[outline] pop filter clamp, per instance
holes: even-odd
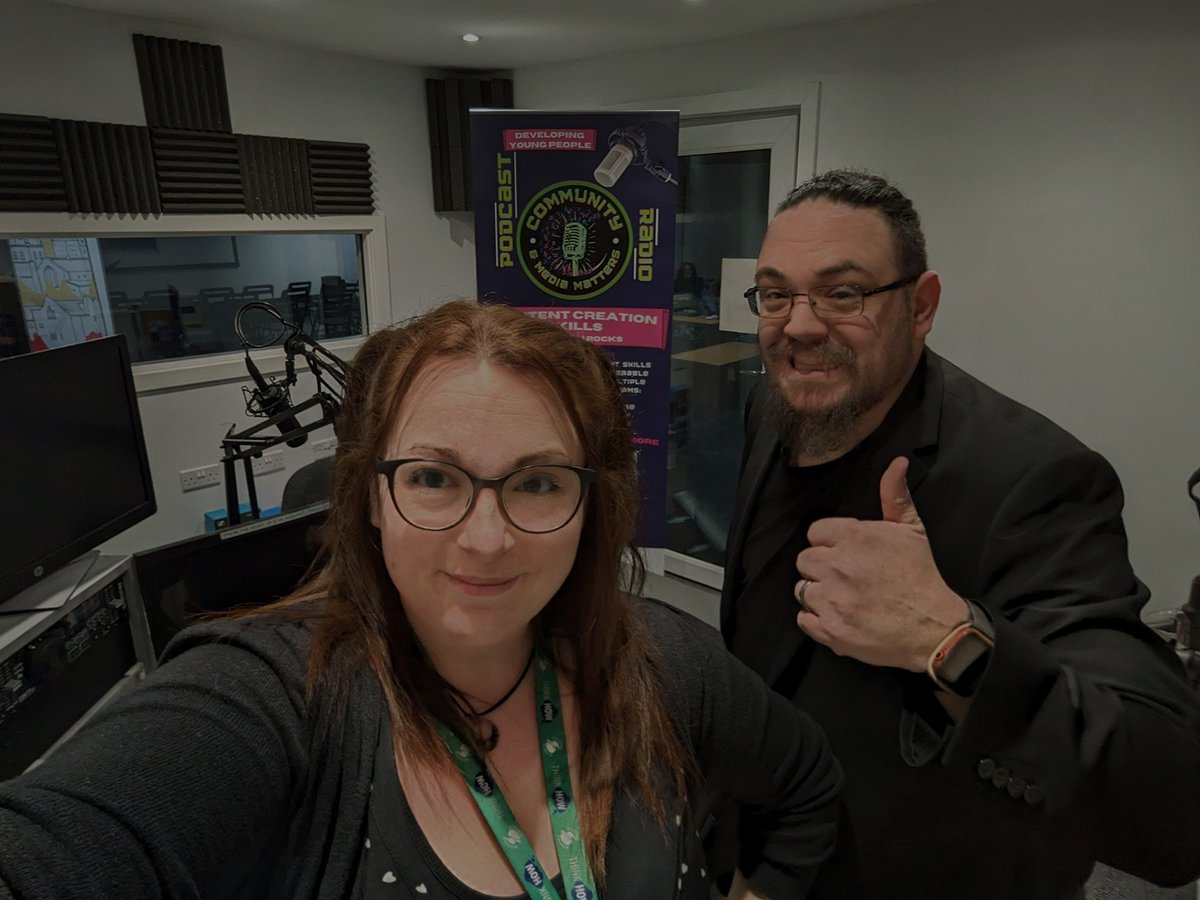
[[[238,432],[232,425],[221,442],[228,525],[238,525],[241,519],[235,463],[242,461],[250,509],[249,518],[258,519],[261,513],[254,481],[253,460],[262,456],[265,451],[282,443],[300,447],[310,432],[335,423],[344,395],[346,367],[342,360],[322,347],[295,324],[285,319],[274,305],[261,301],[253,301],[240,308],[235,319],[235,330],[244,350],[247,369],[255,384],[254,388],[243,387],[248,414],[264,420]],[[260,346],[247,337],[243,323],[243,315],[255,311],[264,313],[276,320],[282,329],[284,357],[284,375],[282,379],[264,378],[250,355],[251,347]],[[297,384],[296,356],[302,356],[317,385],[314,395],[296,405],[291,404],[290,390]],[[320,406],[320,417],[302,426],[296,415]]]

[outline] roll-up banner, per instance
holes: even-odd
[[[480,110],[471,112],[471,148],[479,297],[507,302],[530,314],[549,320],[611,352],[630,413],[645,499],[637,540],[642,547],[660,547],[665,543],[667,445],[670,395],[670,316],[673,286],[679,121],[678,112],[558,112]]]

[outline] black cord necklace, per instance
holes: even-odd
[[[468,709],[463,709],[463,713],[468,719],[480,718],[493,712],[503,705],[515,692],[520,685],[524,680],[530,669],[534,658],[534,650],[532,650],[518,678],[512,686],[501,698],[491,705],[481,711],[475,712]]]

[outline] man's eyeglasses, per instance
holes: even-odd
[[[816,317],[827,319],[848,318],[860,315],[863,311],[865,298],[897,289],[917,281],[919,276],[910,276],[876,288],[865,290],[856,284],[841,284],[817,286],[805,292],[792,292],[780,287],[752,287],[743,294],[752,312],[760,318],[786,318],[790,316],[797,297],[805,297]]]
[[[488,487],[496,492],[500,512],[512,526],[527,533],[540,534],[556,531],[567,525],[579,509],[585,489],[595,478],[595,470],[576,466],[552,464],[523,466],[497,478],[481,478],[452,463],[437,460],[413,459],[376,460],[376,472],[387,477],[390,493],[397,512],[408,523],[423,530],[440,531],[451,529],[464,520],[473,508],[481,490]]]

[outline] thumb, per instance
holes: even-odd
[[[884,472],[880,482],[880,492],[883,521],[922,527],[922,523],[914,504],[906,482],[906,475],[909,461],[903,457],[896,457]]]

